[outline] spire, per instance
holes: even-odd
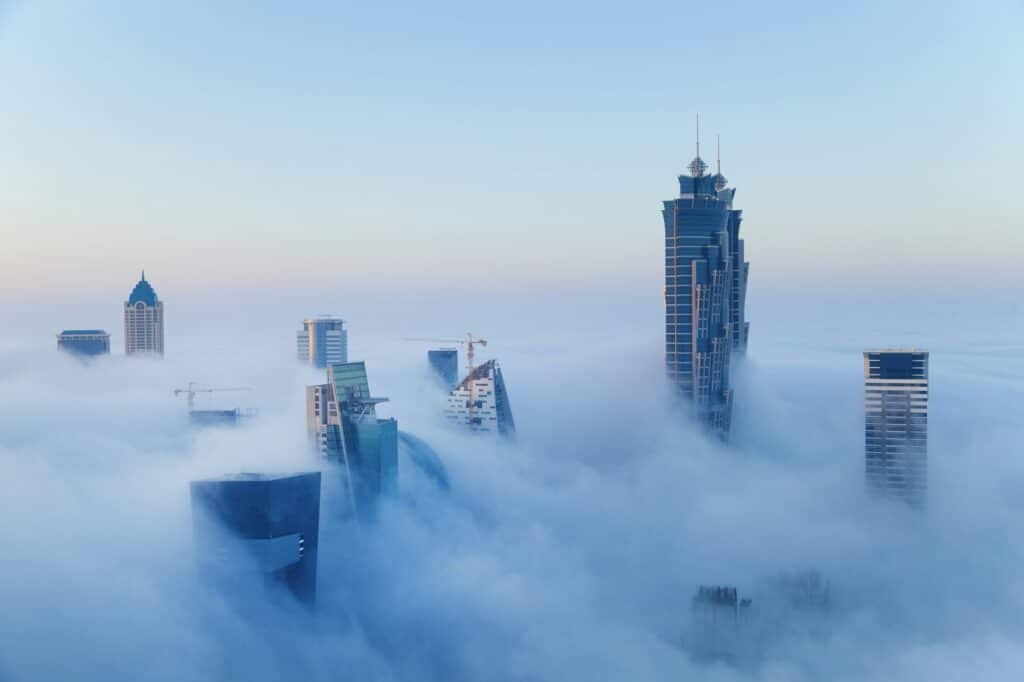
[[[141,281],[145,281],[145,275],[144,268],[141,273]]]
[[[700,152],[699,113],[696,117],[696,155],[695,157],[688,166],[691,176],[696,178],[704,176],[707,169],[707,164],[700,158]]]
[[[721,176],[720,146],[720,134],[716,134],[716,160],[717,164],[716,173]]]

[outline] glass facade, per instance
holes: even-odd
[[[729,374],[732,353],[745,353],[749,330],[744,311],[749,264],[744,259],[743,241],[739,236],[742,213],[732,208],[735,189],[727,188],[727,181],[720,173],[708,174],[706,165],[698,155],[690,165],[690,174],[679,176],[680,197],[662,203],[665,235],[665,275],[666,365],[670,380],[692,408],[697,420],[722,437],[727,437],[731,424],[732,401]]]
[[[878,495],[904,501],[914,507],[923,507],[927,492],[927,426],[929,383],[928,374],[929,352],[916,350],[879,350],[864,352],[865,406],[865,474],[869,490]]]
[[[190,487],[198,561],[203,573],[232,587],[238,578],[254,571],[262,573],[266,583],[283,583],[298,600],[310,605],[315,602],[316,590],[321,474],[313,472],[287,475],[241,474],[191,482]]]
[[[326,368],[332,364],[347,362],[347,331],[344,326],[344,320],[334,317],[324,317],[308,319],[303,322],[303,329],[297,332],[296,337],[298,360],[312,365],[319,368]]]
[[[428,362],[433,373],[448,391],[452,390],[458,383],[458,353],[457,349],[451,348],[428,350]]]
[[[57,335],[58,349],[75,355],[88,356],[104,355],[110,353],[110,335],[102,330],[66,330]]]

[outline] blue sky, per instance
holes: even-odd
[[[679,3],[352,3],[28,2],[7,3],[0,29],[0,125],[6,134],[0,153],[0,286],[8,297],[43,296],[73,287],[84,293],[126,292],[143,266],[162,291],[340,286],[403,290],[491,289],[661,287],[660,202],[676,193],[675,178],[693,156],[693,114],[702,113],[705,158],[713,157],[714,134],[723,135],[723,171],[737,187],[753,269],[751,286],[797,286],[830,274],[843,287],[850,283],[980,285],[993,281],[1018,283],[1022,199],[1016,191],[1024,102],[1018,78],[1024,64],[1024,6],[1020,2],[942,3]]]

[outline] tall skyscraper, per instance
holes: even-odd
[[[445,415],[449,421],[474,433],[491,433],[508,438],[514,437],[515,426],[507,390],[500,367],[496,360],[489,360],[473,369],[449,394]]]
[[[256,574],[268,583],[282,582],[298,600],[311,605],[315,601],[317,564],[321,473],[284,474],[284,475],[245,473],[191,482],[190,488],[198,562],[204,574],[230,587],[236,587],[243,576]]]
[[[64,330],[57,336],[58,349],[75,355],[88,356],[110,354],[110,335],[102,330]]]
[[[743,240],[739,238],[741,211],[732,208],[735,190],[729,187],[719,168],[712,176],[701,157],[698,140],[697,154],[689,166],[689,175],[679,175],[680,197],[663,203],[665,242],[666,365],[669,377],[681,395],[690,402],[698,421],[723,437],[727,436],[731,425],[732,395],[729,378],[731,352],[745,352],[749,330],[744,311],[749,264],[744,261]]]
[[[928,375],[929,352],[908,348],[904,350],[870,350],[864,352],[865,416],[865,461],[866,479],[870,490],[883,496],[904,501],[914,507],[924,506],[927,490],[927,423],[929,386]]]
[[[300,362],[312,364],[316,368],[327,368],[330,364],[347,363],[347,331],[344,327],[344,321],[339,318],[328,316],[306,319],[303,324],[303,329],[297,332],[297,357]]]
[[[159,301],[155,292],[143,273],[140,280],[133,289],[128,300],[124,306],[125,354],[164,354],[164,324],[163,303]]]
[[[444,349],[428,350],[428,362],[434,374],[442,384],[446,390],[450,391],[455,388],[458,383],[458,351],[454,348],[442,348]]]
[[[394,493],[397,488],[398,464],[398,432],[396,419],[377,418],[375,407],[388,399],[371,397],[365,362],[331,364],[328,369],[328,383],[307,387],[307,425],[309,436],[321,455],[344,468],[345,487],[350,499],[351,507],[358,517],[365,519],[371,517],[376,500],[382,495]]]

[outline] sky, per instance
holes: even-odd
[[[660,289],[661,203],[677,194],[676,177],[694,155],[694,115],[701,114],[703,155],[713,160],[715,135],[722,135],[722,170],[734,185],[758,285],[782,290],[804,286],[919,287],[956,291],[1019,286],[1021,196],[1015,190],[1024,96],[1015,84],[1024,62],[1024,7],[1018,1],[813,3],[661,2],[384,3],[310,2],[297,6],[266,2],[61,2],[10,0],[0,5],[0,206],[0,297],[19,301],[102,296],[122,301],[143,267],[165,298],[216,292],[432,292],[478,292]]]

